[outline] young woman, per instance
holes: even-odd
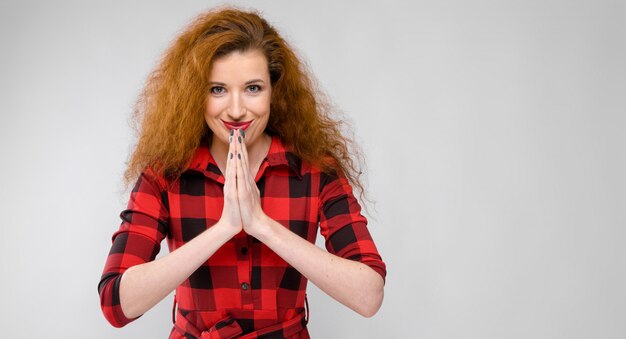
[[[355,166],[348,150],[349,140],[344,137],[313,87],[305,69],[289,46],[259,14],[231,9],[222,9],[203,14],[179,36],[150,77],[138,102],[137,117],[141,123],[138,143],[131,157],[126,175],[127,180],[136,182],[112,245],[98,289],[104,315],[113,326],[120,327],[139,317],[176,289],[174,326],[169,338],[254,338],[264,336],[275,338],[307,338],[306,284],[308,279],[330,296],[367,318],[374,315],[382,303],[386,268],[366,227],[367,222],[351,187],[362,189]],[[314,245],[318,229],[326,240],[327,252]],[[154,260],[165,237],[171,253]]]

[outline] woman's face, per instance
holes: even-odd
[[[233,52],[214,60],[209,78],[210,84],[206,107],[205,118],[207,124],[213,133],[213,143],[219,142],[228,146],[230,131],[234,129],[241,129],[245,131],[246,146],[251,148],[263,133],[268,122],[270,110],[271,86],[267,59],[261,51],[256,50],[241,52]]]

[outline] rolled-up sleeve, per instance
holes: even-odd
[[[320,232],[326,238],[325,245],[329,252],[344,258],[361,262],[368,266],[381,275],[384,281],[386,275],[386,267],[367,228],[367,219],[361,214],[361,207],[354,195],[351,187],[345,177],[323,173],[321,182],[320,203]]]
[[[112,236],[112,244],[98,287],[102,312],[107,320],[115,327],[121,327],[138,318],[129,319],[123,314],[120,303],[119,293],[120,281],[123,273],[130,267],[154,260],[160,249],[160,244],[167,234],[169,215],[167,207],[167,196],[162,184],[152,172],[144,172],[137,181],[131,193],[127,208],[119,214],[122,221],[120,227]]]

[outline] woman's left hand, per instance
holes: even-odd
[[[237,158],[237,170],[236,174],[237,180],[237,188],[241,219],[244,231],[252,236],[256,236],[263,226],[263,220],[267,217],[262,208],[260,198],[260,193],[253,177],[250,172],[249,160],[244,136],[239,129],[235,131],[234,140],[238,143]]]
[[[237,192],[241,219],[244,231],[262,242],[290,265],[330,296],[362,315],[369,317],[376,313],[382,303],[384,292],[384,280],[380,275],[363,263],[339,257],[327,252],[311,243],[267,216],[261,207],[260,194],[253,176],[250,174],[247,149],[244,138],[237,130],[234,137],[238,147],[236,162]]]

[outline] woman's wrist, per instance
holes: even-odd
[[[213,229],[218,233],[218,237],[224,239],[224,243],[230,239],[240,232],[242,230],[237,228],[230,225],[229,225],[222,220],[220,220],[209,229]]]
[[[256,220],[252,226],[246,229],[246,232],[260,241],[264,242],[270,237],[271,237],[274,232],[274,228],[273,228],[275,221],[269,217],[265,213],[261,213],[261,215],[254,220]]]

